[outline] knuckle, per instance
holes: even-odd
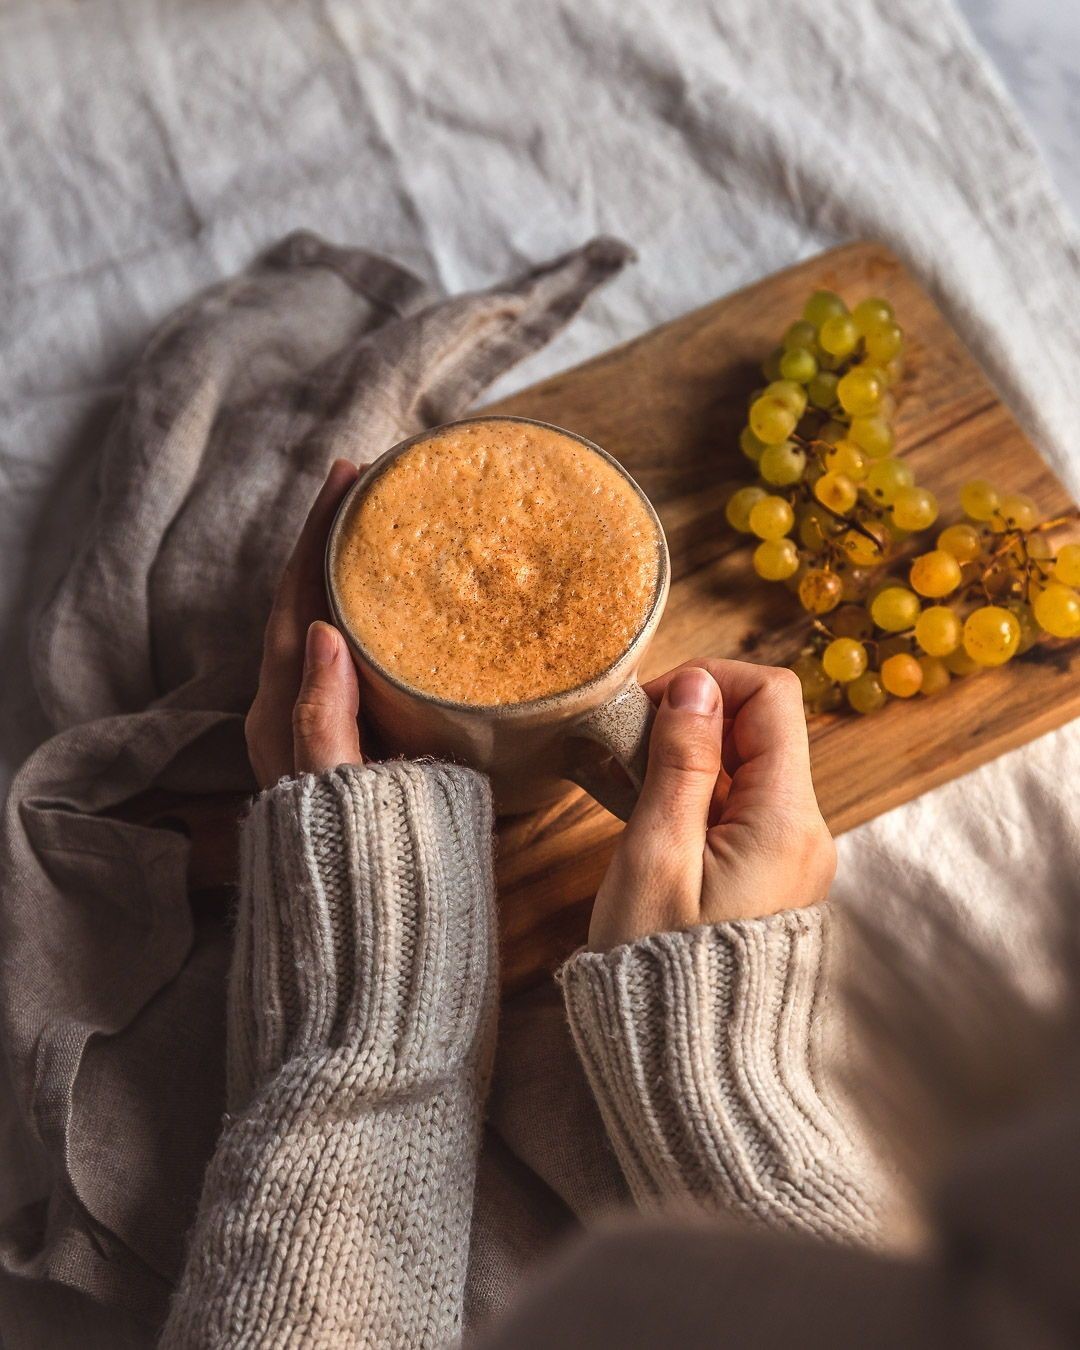
[[[316,741],[325,736],[332,727],[332,710],[324,703],[308,698],[301,698],[293,705],[292,724],[295,736],[300,740],[306,742]]]
[[[766,676],[768,686],[778,700],[794,702],[797,695],[801,707],[802,690],[799,678],[791,669],[784,667],[771,667]]]
[[[688,729],[679,735],[660,737],[651,749],[650,762],[667,777],[678,777],[685,776],[694,778],[704,775],[716,776],[720,766],[720,746],[715,736],[710,735],[703,729]]]

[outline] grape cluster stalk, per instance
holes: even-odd
[[[851,309],[834,291],[818,290],[762,366],[767,384],[752,394],[738,445],[756,469],[757,480],[735,489],[725,505],[726,520],[734,530],[757,539],[751,562],[758,577],[788,586],[810,618],[807,641],[793,664],[810,711],[834,711],[846,707],[861,715],[878,711],[891,699],[938,695],[955,679],[1004,664],[1046,638],[1080,637],[1080,542],[1050,543],[1066,520],[1041,520],[1034,500],[977,478],[963,484],[959,499],[964,518],[932,535],[940,505],[896,452],[893,421],[904,366],[904,335],[889,301],[872,296]],[[895,554],[912,537],[929,546],[901,568]]]

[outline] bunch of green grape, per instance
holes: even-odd
[[[740,448],[757,467],[758,481],[734,491],[726,506],[727,520],[735,530],[757,537],[752,566],[760,577],[788,585],[811,617],[811,638],[793,666],[802,681],[805,700],[816,711],[848,706],[860,714],[877,711],[893,696],[936,695],[955,677],[998,665],[1027,650],[1044,634],[1062,638],[1080,637],[1080,544],[1065,544],[1054,554],[1046,530],[1062,522],[1039,522],[1036,505],[1025,494],[1000,492],[984,480],[969,481],[960,493],[965,520],[946,529],[902,571],[884,574],[899,545],[934,526],[940,510],[933,494],[917,484],[910,466],[894,455],[892,390],[902,375],[904,335],[887,300],[865,299],[851,311],[834,292],[817,291],[762,368],[769,384],[751,395],[747,425],[740,434]]]

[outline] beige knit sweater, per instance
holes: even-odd
[[[207,1176],[185,1268],[164,1334],[164,1347],[423,1347],[448,1345],[460,1334],[475,1169],[486,1076],[494,1041],[497,983],[490,798],[483,778],[455,765],[392,762],[285,781],[257,799],[243,830],[240,909],[229,1005],[229,1114]],[[606,954],[578,953],[559,973],[573,1036],[622,1169],[639,1206],[653,1208],[673,1202],[742,1215],[772,1227],[856,1241],[873,1237],[876,1200],[872,1172],[823,1085],[817,1059],[828,924],[824,911],[810,910],[648,938]]]

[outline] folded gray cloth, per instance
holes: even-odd
[[[630,255],[623,244],[603,238],[499,288],[450,300],[433,295],[410,273],[386,259],[297,233],[241,275],[195,299],[162,327],[135,368],[103,455],[98,512],[91,534],[39,627],[33,661],[37,690],[59,733],[23,766],[9,799],[0,840],[0,1042],[23,1129],[1,1143],[0,1166],[22,1174],[25,1206],[0,1229],[0,1264],[11,1273],[54,1280],[155,1320],[163,1310],[224,1106],[224,983],[229,941],[226,913],[193,913],[187,895],[188,842],[176,832],[130,823],[108,813],[147,789],[202,793],[251,790],[240,720],[253,692],[265,616],[286,552],[332,458],[368,461],[397,440],[463,412],[490,382],[553,335]]]

